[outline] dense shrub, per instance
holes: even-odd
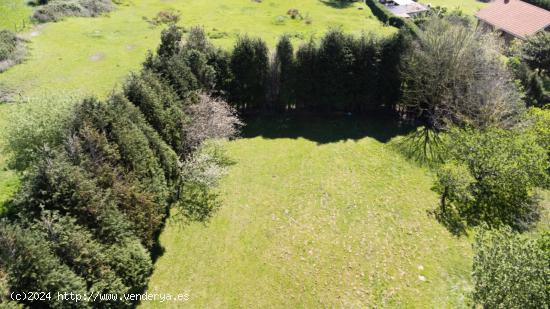
[[[487,308],[545,308],[550,302],[550,292],[548,288],[548,280],[550,273],[548,238],[548,234],[538,239],[530,239],[512,232],[506,228],[499,231],[488,231],[480,229],[476,236],[474,246],[473,274],[474,284],[473,299],[475,303]]]
[[[547,10],[550,10],[550,0],[524,0],[527,2],[534,5],[538,6]]]
[[[6,70],[10,67],[23,61],[25,56],[25,49],[22,40],[17,37],[16,34],[8,30],[0,29],[0,73]]]
[[[550,109],[548,108],[543,109],[539,108],[530,108],[524,116],[524,125],[523,129],[535,135],[536,140],[541,147],[546,150],[548,154],[550,160]]]
[[[545,91],[543,82],[540,74],[530,68],[527,63],[521,60],[520,57],[512,56],[508,58],[508,65],[518,84],[524,95],[524,100],[528,106],[537,106],[539,107],[544,106],[548,99],[545,96]]]
[[[548,171],[550,166],[546,150],[539,145],[534,134],[517,132],[498,129],[490,129],[482,132],[473,130],[455,130],[447,136],[446,163],[439,169],[437,182],[435,189],[441,196],[440,215],[445,218],[454,217],[458,221],[473,226],[483,223],[493,226],[508,225],[514,229],[522,231],[531,227],[540,217],[539,199],[536,193],[536,188],[546,188],[550,185]]]
[[[402,60],[403,66],[402,74],[403,82],[403,103],[410,113],[419,115],[426,127],[440,129],[454,125],[481,128],[492,126],[509,127],[515,124],[524,107],[510,73],[502,62],[499,41],[491,34],[487,34],[475,29],[469,25],[449,19],[434,18],[425,23],[423,31],[408,50]]]
[[[25,170],[38,161],[41,157],[44,145],[52,146],[61,144],[64,138],[63,133],[67,127],[70,120],[71,112],[74,104],[79,98],[75,96],[67,93],[58,95],[46,95],[40,98],[35,98],[24,102],[20,102],[9,117],[11,123],[18,124],[7,126],[2,136],[6,141],[9,158],[10,167],[20,171]]]
[[[524,61],[533,69],[539,70],[541,74],[550,74],[550,32],[546,31],[540,31],[540,32],[528,38],[528,40],[523,44],[522,49],[522,56]]]
[[[17,38],[14,33],[8,30],[0,30],[0,61],[3,61],[8,59],[12,54],[15,51],[17,43]]]
[[[111,0],[50,0],[37,8],[33,15],[33,19],[39,22],[46,22],[57,21],[65,17],[73,16],[88,17],[94,17],[110,11],[114,9],[114,7]]]
[[[53,252],[48,242],[44,241],[39,232],[23,228],[15,224],[11,224],[3,221],[0,227],[0,268],[4,270],[8,276],[7,280],[11,291],[23,292],[32,291],[38,291],[51,292],[51,300],[46,302],[42,301],[32,302],[36,307],[49,305],[51,308],[70,308],[76,306],[74,302],[59,300],[56,293],[63,293],[70,291],[83,294],[87,292],[86,283],[82,278],[73,273],[67,265],[61,263],[59,259]],[[31,302],[27,301],[22,302],[27,305]]]
[[[246,36],[238,39],[231,56],[230,68],[234,77],[230,91],[230,98],[232,103],[236,105],[239,109],[260,109],[266,100],[267,81],[269,64],[268,49],[266,43],[259,39],[252,39]]]

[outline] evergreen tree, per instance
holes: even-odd
[[[242,110],[257,110],[262,108],[266,97],[266,81],[268,74],[269,63],[268,50],[265,42],[260,39],[252,39],[246,36],[238,39],[231,57],[231,68],[234,78],[231,89],[231,100]]]

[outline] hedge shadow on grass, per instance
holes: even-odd
[[[401,121],[395,116],[384,113],[376,113],[366,116],[362,115],[358,116],[346,114],[315,115],[311,114],[295,114],[251,116],[244,118],[246,125],[243,129],[242,133],[242,137],[247,138],[251,138],[259,136],[272,139],[279,138],[304,138],[321,144],[332,143],[344,140],[357,140],[367,137],[373,138],[380,142],[385,143],[394,137],[400,135],[404,135],[412,131],[414,127]]]

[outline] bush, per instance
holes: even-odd
[[[103,13],[112,11],[114,7],[111,0],[51,0],[38,7],[33,14],[33,19],[39,22],[47,22],[58,21],[65,17],[75,16],[84,17],[95,17]]]
[[[0,30],[0,61],[2,61],[6,60],[15,52],[17,43],[17,38],[15,34],[8,30]]]
[[[23,44],[22,40],[17,37],[16,34],[8,30],[4,30],[0,29],[0,73],[6,70],[10,67],[23,61],[25,57],[25,48]],[[1,100],[1,94],[0,97]]]
[[[539,70],[541,74],[542,73],[550,74],[550,32],[546,31],[541,31],[536,34],[528,38],[528,40],[523,44],[522,49],[522,56],[524,61],[533,69]]]
[[[525,105],[522,101],[510,73],[502,63],[499,42],[493,35],[482,32],[468,25],[449,19],[440,19],[436,17],[426,23],[424,30],[402,58],[403,98],[403,105],[412,114],[420,115],[420,119],[426,127],[434,129],[444,129],[450,126],[472,126],[478,128],[484,128],[492,126],[511,127],[516,123]]]
[[[550,275],[549,255],[550,251],[543,246],[543,240],[530,239],[516,234],[505,228],[500,231],[487,231],[480,229],[476,236],[474,246],[473,274],[474,284],[473,299],[475,303],[487,308],[545,308],[550,302],[550,294],[548,290],[548,279]]]
[[[497,129],[491,129],[483,132],[472,130],[455,130],[447,136],[447,148],[446,159],[448,163],[441,168],[438,174],[438,180],[434,190],[441,195],[440,211],[442,216],[454,213],[468,225],[473,226],[485,223],[493,227],[503,225],[507,225],[517,230],[523,231],[528,229],[539,219],[540,213],[539,199],[536,194],[536,188],[547,188],[550,183],[547,171],[550,166],[546,151],[537,142],[536,137],[532,134],[515,132]]]
[[[56,147],[64,142],[64,137],[72,112],[73,106],[79,97],[69,94],[61,94],[59,95],[46,95],[40,98],[32,99],[25,102],[20,102],[17,107],[8,117],[10,124],[2,136],[6,141],[9,158],[10,167],[22,171],[27,169],[39,160],[45,147]]]
[[[524,117],[525,124],[525,129],[535,135],[538,143],[542,148],[546,150],[548,154],[550,160],[550,109],[532,108],[527,111]]]
[[[186,106],[186,112],[191,120],[184,125],[183,130],[186,136],[186,144],[193,149],[196,149],[206,141],[210,139],[228,139],[236,137],[239,131],[239,126],[242,124],[237,116],[236,111],[231,108],[227,103],[221,100],[213,98],[205,94],[200,94],[198,103]]]
[[[412,21],[395,16],[381,3],[377,0],[365,0],[366,3],[369,7],[374,15],[383,23],[387,23],[392,26],[402,29],[404,29],[411,34],[415,35],[419,33],[419,29]]]

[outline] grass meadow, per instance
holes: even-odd
[[[394,126],[367,119],[341,118],[330,120],[307,117],[258,120],[248,124],[241,139],[226,143],[228,154],[234,161],[219,189],[221,207],[209,223],[182,226],[170,218],[159,239],[164,251],[158,258],[148,289],[150,293],[189,293],[190,301],[183,303],[143,302],[142,308],[221,307],[275,307],[279,308],[352,307],[458,308],[468,307],[466,296],[471,287],[471,240],[467,237],[455,238],[427,212],[437,207],[438,197],[432,190],[433,176],[428,170],[405,159],[387,144],[393,137],[406,133],[406,127],[396,131]],[[115,11],[99,18],[72,18],[27,29],[23,35],[28,39],[29,56],[25,62],[0,74],[0,89],[25,97],[41,96],[46,93],[67,91],[104,97],[119,86],[131,70],[138,70],[148,51],[156,47],[163,26],[152,26],[148,21],[164,10],[177,10],[181,15],[180,26],[202,25],[216,45],[229,49],[239,35],[261,36],[272,48],[281,34],[290,33],[295,43],[319,36],[331,27],[341,27],[348,33],[370,32],[382,36],[392,34],[397,29],[381,24],[364,4],[358,2],[342,8],[324,0],[264,0],[260,3],[249,0],[208,1],[204,0],[134,0],[125,2]],[[30,13],[31,9],[18,0],[0,0],[0,28],[9,28]],[[0,205],[12,196],[18,185],[18,176],[6,167],[6,159],[0,151]],[[471,15],[484,4],[475,0],[429,0],[430,4],[462,9]],[[9,124],[8,115],[13,106],[0,104],[0,130]],[[305,19],[289,19],[286,14],[290,8],[297,8]],[[546,193],[546,209],[550,209],[550,195]]]
[[[471,248],[467,237],[455,238],[427,213],[437,205],[437,195],[431,191],[432,177],[426,170],[408,162],[386,144],[393,133],[386,127],[344,118],[332,120],[302,118],[283,120],[259,120],[249,125],[241,139],[227,143],[228,153],[235,163],[221,184],[220,197],[223,206],[209,223],[183,227],[170,220],[159,239],[165,250],[158,260],[148,289],[149,293],[189,293],[190,299],[186,306],[196,308],[261,308],[370,307],[457,308],[466,306],[463,294],[470,287]],[[180,308],[182,303],[144,302],[142,308]]]
[[[30,16],[32,13],[32,8],[26,4],[28,2],[25,0],[2,0],[0,3],[0,29],[8,29],[12,31],[20,31],[31,25],[30,24]]]
[[[473,15],[480,9],[487,5],[487,3],[481,1],[475,0],[455,0],[451,1],[447,0],[426,0],[420,2],[424,3],[428,3],[434,6],[439,6],[448,8],[449,10],[456,9],[460,10],[469,15]]]
[[[147,51],[155,48],[158,44],[160,32],[165,26],[153,26],[148,21],[155,17],[158,12],[166,10],[179,11],[181,17],[179,25],[188,26],[200,25],[204,27],[213,43],[226,48],[230,48],[239,35],[261,36],[271,47],[275,45],[278,37],[284,33],[290,34],[295,42],[308,40],[312,37],[319,37],[331,27],[339,27],[353,33],[371,32],[381,36],[395,32],[395,28],[382,25],[364,4],[358,3],[342,8],[335,7],[327,1],[309,0],[299,2],[288,0],[265,0],[260,3],[248,0],[207,1],[201,0],[175,1],[153,0],[127,1],[109,15],[96,18],[69,18],[61,22],[42,25],[29,31],[26,35],[29,40],[30,55],[28,60],[0,75],[0,85],[24,96],[40,95],[43,91],[76,90],[84,93],[103,95],[107,93],[132,70],[137,70],[144,59]],[[297,8],[305,19],[292,19],[287,16],[287,11],[292,8]],[[311,20],[310,24],[306,24],[306,19]]]
[[[383,26],[365,5],[357,3],[343,8],[334,7],[328,2],[309,0],[298,3],[288,0],[255,2],[248,0],[205,1],[201,0],[172,1],[158,0],[122,1],[115,12],[96,18],[68,18],[60,22],[44,24],[27,28],[21,35],[28,40],[28,58],[25,62],[10,69],[0,75],[0,92],[6,91],[17,97],[39,97],[66,91],[87,95],[106,96],[121,83],[131,70],[138,70],[148,51],[154,49],[158,44],[161,30],[166,26],[153,26],[150,22],[160,11],[169,10],[179,11],[181,17],[179,25],[185,27],[200,25],[204,27],[213,43],[225,48],[230,48],[239,35],[260,36],[273,47],[278,37],[284,33],[292,34],[294,43],[322,35],[330,27],[339,27],[354,33],[371,32],[381,36],[395,32],[395,28]],[[32,10],[23,0],[0,0],[0,28],[15,30],[15,25],[21,25],[23,20],[28,20]],[[5,155],[0,152],[0,203],[10,197],[18,183],[15,173],[6,168]],[[285,17],[289,8],[296,8],[312,21],[307,25],[305,19],[292,19]],[[0,105],[0,125],[7,124],[8,110],[12,107]],[[0,133],[0,150],[2,145]]]

